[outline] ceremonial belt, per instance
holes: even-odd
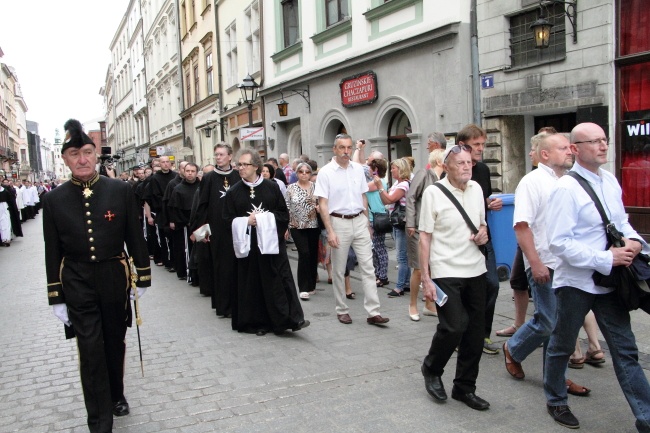
[[[357,217],[363,213],[361,212],[359,212],[355,214],[349,215],[344,215],[332,212],[330,215],[331,216],[344,219],[352,219]]]
[[[78,256],[69,254],[64,255],[64,258],[68,261],[80,262],[89,263],[102,263],[111,261],[115,261],[124,259],[128,259],[128,255],[123,251],[117,255],[109,257],[104,259],[98,260],[92,260],[86,255],[82,256]]]

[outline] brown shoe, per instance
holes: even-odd
[[[340,314],[342,315],[337,315],[339,322],[343,324],[351,324],[352,322],[352,320],[349,314]]]
[[[507,343],[503,343],[503,350],[505,362],[506,369],[510,375],[516,379],[521,380],[526,376],[520,363],[514,361],[511,356],[509,352],[507,347]]]
[[[380,315],[370,317],[366,319],[368,324],[377,325],[383,325],[389,322],[389,318],[385,318]]]

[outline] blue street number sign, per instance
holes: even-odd
[[[481,76],[481,87],[482,89],[486,89],[493,88],[494,86],[494,79],[493,74],[486,74]]]

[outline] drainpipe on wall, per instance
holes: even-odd
[[[184,92],[183,80],[182,61],[182,56],[181,41],[182,39],[180,22],[181,16],[180,18],[179,3],[181,2],[175,1],[176,11],[177,32],[178,52],[178,68],[180,87],[180,91],[181,105],[183,108],[185,103]],[[182,137],[181,149],[185,146],[185,126],[183,117],[181,117]],[[178,114],[180,118],[180,113],[178,113]]]
[[[472,96],[473,105],[472,109],[473,117],[473,123],[480,126],[481,124],[481,112],[480,89],[479,63],[478,58],[478,41],[477,18],[477,0],[471,0],[470,21],[471,43],[471,60]]]
[[[262,36],[259,43],[260,69],[260,87],[263,87],[265,75],[264,72],[264,39]],[[258,3],[259,7],[259,11],[260,27],[259,31],[260,35],[264,35],[264,19],[263,0]],[[266,128],[265,127],[266,123],[265,108],[265,97],[260,97],[260,107],[262,122],[262,127]],[[268,159],[268,134],[265,129],[264,147],[265,159]]]
[[[219,120],[221,141],[224,142],[225,140],[225,131],[223,121],[221,114],[223,110],[223,85],[222,72],[221,49],[221,40],[219,22],[218,5],[219,1],[215,0],[214,4],[216,41],[217,53],[218,84],[219,88]]]

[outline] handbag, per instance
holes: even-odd
[[[400,204],[396,204],[390,214],[390,222],[393,227],[401,228],[404,229],[406,225],[406,207]]]
[[[440,189],[455,206],[470,229],[475,236],[478,232],[478,230],[469,217],[464,209],[450,191],[444,186],[438,182],[436,182],[432,185],[434,185]],[[481,252],[487,260],[487,250],[485,245],[478,245],[478,247]]]
[[[650,276],[650,257],[640,253],[633,260],[631,266],[614,266],[608,276],[595,271],[592,276],[594,283],[599,286],[616,289],[620,300],[629,311],[639,308],[643,300],[650,292],[647,280]],[[573,170],[566,174],[573,177],[587,193],[592,200],[604,223],[607,240],[607,248],[624,246],[623,235],[609,220],[600,200],[586,180]]]
[[[379,234],[383,234],[388,233],[392,231],[393,227],[391,223],[390,216],[388,213],[378,213],[372,212],[373,221],[372,226],[375,233]]]

